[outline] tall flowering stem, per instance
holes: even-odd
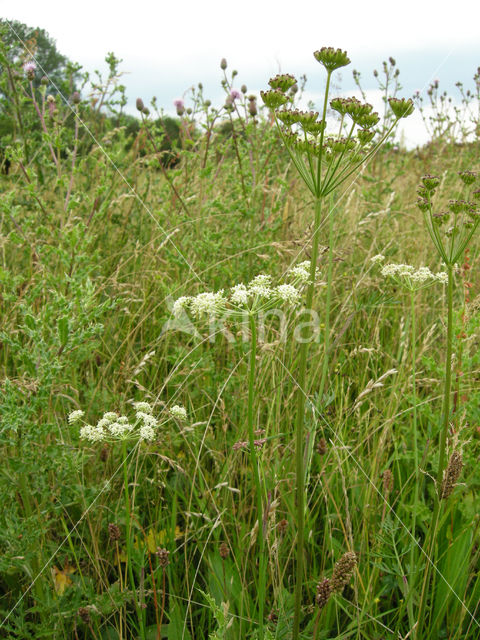
[[[265,536],[263,518],[263,511],[264,493],[261,482],[258,457],[257,459],[255,440],[255,409],[254,405],[255,397],[255,388],[257,345],[257,331],[255,317],[253,314],[249,314],[250,343],[248,389],[248,410],[247,414],[248,426],[249,450],[251,465],[253,471],[255,487],[257,507],[257,530],[259,557],[258,610],[259,640],[263,640],[264,634],[264,613],[266,577],[265,546]]]
[[[144,640],[145,636],[143,613],[138,602],[132,564],[132,542],[131,519],[131,510],[128,485],[128,464],[127,443],[124,439],[122,443],[123,467],[124,485],[125,515],[126,532],[127,570],[131,586],[135,608],[139,625],[140,639]]]
[[[454,270],[456,264],[467,248],[480,223],[480,213],[477,202],[480,197],[480,189],[474,190],[473,187],[478,178],[473,171],[460,171],[459,175],[472,200],[463,199],[449,200],[447,211],[435,212],[433,200],[436,190],[440,185],[440,178],[430,175],[424,176],[417,192],[419,196],[417,204],[424,216],[425,224],[435,248],[445,264],[448,278],[447,291],[447,327],[445,361],[445,376],[442,415],[439,438],[438,464],[436,478],[436,491],[432,519],[425,542],[426,553],[429,560],[425,567],[418,614],[418,625],[416,629],[415,640],[422,640],[424,627],[428,628],[429,623],[426,617],[426,607],[430,581],[432,564],[435,563],[437,546],[436,541],[442,506],[442,487],[447,465],[447,442],[450,420],[452,384],[453,322]]]
[[[410,115],[413,111],[412,100],[390,99],[389,103],[394,115],[393,124],[383,136],[378,136],[374,128],[381,119],[370,104],[363,104],[355,98],[336,98],[330,102],[330,107],[340,115],[340,130],[338,134],[326,136],[328,99],[331,77],[334,71],[351,63],[346,52],[332,47],[324,47],[314,53],[314,57],[326,69],[327,77],[321,118],[317,112],[305,112],[293,107],[296,79],[290,74],[277,75],[269,81],[270,89],[260,94],[265,104],[272,111],[282,139],[294,165],[314,198],[314,229],[312,239],[311,277],[307,291],[306,309],[311,309],[314,296],[314,276],[317,265],[320,228],[323,222],[323,203],[326,197],[331,194],[364,164],[376,151],[393,129],[400,118]],[[297,515],[296,568],[293,632],[293,640],[299,639],[304,565],[305,480],[304,445],[305,435],[304,422],[308,341],[304,338],[300,347],[297,375],[296,410],[296,499]],[[327,381],[332,278],[333,274],[333,217],[330,209],[327,297],[326,301],[324,351],[319,396],[322,400]],[[344,128],[344,122],[347,115],[351,120],[351,124]]]
[[[264,640],[264,617],[267,561],[265,555],[266,521],[264,514],[265,489],[261,475],[261,469],[256,450],[258,446],[262,446],[264,441],[255,439],[255,411],[257,340],[257,319],[259,314],[281,307],[297,307],[300,303],[302,293],[306,283],[316,279],[318,275],[317,270],[312,267],[310,262],[306,261],[297,265],[288,272],[289,281],[273,287],[272,277],[267,274],[259,274],[247,284],[241,283],[234,285],[228,294],[223,290],[215,292],[202,292],[195,296],[182,296],[173,305],[173,313],[178,319],[188,311],[196,318],[209,317],[210,321],[221,318],[234,322],[248,323],[250,334],[250,343],[248,373],[248,397],[247,418],[248,442],[238,442],[236,448],[243,449],[248,448],[253,475],[257,510],[257,535],[259,556],[258,607],[259,640]]]

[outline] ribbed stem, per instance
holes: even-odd
[[[439,452],[439,460],[436,481],[436,492],[434,509],[430,526],[425,545],[427,557],[419,608],[418,623],[418,631],[414,640],[421,640],[425,622],[425,613],[431,569],[435,561],[434,553],[435,547],[435,539],[440,515],[441,505],[440,490],[446,463],[446,445],[449,425],[452,377],[451,373],[452,367],[453,316],[453,264],[447,264],[448,283],[447,292],[447,346],[445,364],[445,380],[443,404],[443,413],[442,428],[440,433]]]
[[[302,596],[304,561],[305,480],[304,461],[304,426],[306,365],[307,361],[308,344],[307,340],[302,340],[300,347],[299,366],[297,380],[297,402],[295,428],[296,436],[296,492],[297,514],[296,566],[296,573],[293,632],[292,640],[298,640],[299,636]],[[310,270],[310,282],[307,290],[306,301],[306,309],[311,311],[315,284],[315,274],[318,257],[318,243],[322,209],[322,198],[317,198],[315,202],[315,212],[314,231],[312,241],[312,250]]]
[[[264,617],[266,574],[265,543],[263,516],[263,496],[258,461],[256,453],[255,440],[255,414],[254,409],[256,362],[257,340],[257,329],[254,315],[250,314],[249,318],[250,338],[249,372],[248,379],[248,415],[247,413],[250,459],[254,478],[257,508],[257,513],[259,564],[258,601],[258,610],[259,640],[263,640],[264,636]]]

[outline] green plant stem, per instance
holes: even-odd
[[[304,438],[305,385],[308,344],[307,340],[302,340],[300,347],[298,375],[297,380],[297,400],[295,425],[296,441],[296,492],[297,514],[296,566],[296,572],[293,633],[292,640],[298,640],[299,636],[302,593],[304,558],[305,484],[304,465]],[[314,231],[312,241],[312,250],[310,270],[310,281],[306,296],[306,309],[311,310],[315,284],[315,274],[318,257],[318,242],[322,211],[322,198],[317,198],[315,202],[315,210]]]
[[[435,562],[433,555],[435,547],[435,542],[441,507],[441,488],[446,462],[446,446],[449,424],[452,378],[451,372],[452,363],[453,319],[453,265],[449,263],[447,267],[448,280],[447,295],[447,344],[445,364],[445,380],[443,404],[442,425],[440,433],[439,452],[439,459],[436,480],[436,491],[434,509],[431,523],[425,544],[427,557],[422,588],[417,625],[418,630],[414,640],[421,640],[423,632],[423,627],[425,620],[425,611],[431,568]]]
[[[418,443],[417,410],[416,383],[416,325],[415,302],[415,291],[411,290],[410,295],[411,327],[411,345],[412,367],[412,384],[413,406],[413,437],[414,459],[415,472],[414,489],[414,507],[412,513],[411,535],[416,539],[416,517],[419,494],[420,473],[419,466]],[[413,595],[416,580],[414,569],[415,563],[416,545],[415,541],[411,546],[409,573],[409,592]],[[410,623],[412,627],[414,623],[413,610],[413,599],[409,596],[407,606]]]
[[[333,248],[334,236],[333,232],[334,226],[333,224],[334,220],[331,207],[330,206],[329,217],[329,230],[328,253],[327,289],[326,294],[325,323],[324,321],[324,353],[323,357],[321,382],[319,392],[319,401],[322,403],[328,372],[328,360],[330,344],[330,322],[331,300],[332,287],[333,269]]]
[[[125,509],[126,535],[127,563],[127,569],[130,581],[137,617],[139,623],[140,637],[141,640],[145,640],[145,635],[143,621],[143,616],[137,599],[136,588],[133,571],[132,562],[132,550],[131,527],[131,522],[130,505],[128,485],[127,444],[125,440],[122,443],[123,463],[124,485]]]
[[[256,455],[255,440],[254,408],[257,342],[257,332],[255,316],[251,313],[249,316],[250,340],[249,371],[248,380],[248,411],[247,415],[250,459],[254,478],[257,507],[257,512],[259,563],[258,604],[258,610],[259,640],[263,640],[264,634],[264,614],[265,596],[266,576],[265,547],[263,515],[263,494],[261,484],[258,460]]]

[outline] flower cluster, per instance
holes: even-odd
[[[175,405],[160,418],[154,416],[152,407],[148,402],[133,402],[135,414],[132,418],[111,411],[104,413],[102,418],[95,425],[87,424],[83,421],[84,411],[76,410],[70,413],[67,421],[71,425],[83,424],[80,428],[79,434],[80,438],[92,442],[113,442],[121,440],[130,440],[151,441],[155,440],[159,428],[170,418],[184,421],[187,417],[186,409],[179,405]]]
[[[241,283],[234,285],[227,294],[223,289],[216,292],[203,292],[195,296],[182,296],[174,302],[172,312],[175,317],[179,317],[186,311],[190,311],[194,318],[211,317],[227,314],[233,318],[237,315],[243,318],[246,313],[256,313],[284,305],[295,307],[300,305],[302,290],[310,281],[310,261],[305,261],[291,268],[287,274],[292,282],[274,285],[272,277],[266,274],[259,274],[247,284]],[[319,277],[319,269],[315,270],[315,279]]]
[[[474,189],[475,183],[478,179],[478,175],[474,172],[469,170],[459,171],[460,180],[463,184],[463,189],[470,190],[469,197],[449,200],[447,209],[442,211],[435,211],[433,204],[434,195],[441,182],[439,177],[428,174],[422,177],[422,181],[417,190],[418,197],[417,205],[424,215],[425,222],[433,243],[446,265],[451,267],[459,260],[469,243],[480,222],[480,211],[478,207],[478,200],[480,196],[480,189]]]
[[[415,268],[414,266],[406,264],[388,263],[383,266],[381,270],[381,275],[392,279],[398,284],[411,291],[415,291],[419,289],[427,287],[437,281],[446,284],[448,281],[448,274],[444,272],[433,273],[428,267],[423,267]],[[374,264],[382,263],[386,258],[380,254],[373,257],[371,260]]]
[[[297,86],[296,79],[291,74],[282,74],[269,79],[270,90],[260,92],[263,102],[273,113],[284,142],[296,167],[307,186],[315,197],[329,193],[341,184],[351,173],[345,165],[353,166],[353,170],[359,167],[365,159],[383,140],[375,142],[376,132],[375,128],[380,120],[378,113],[374,112],[371,104],[361,102],[356,98],[336,98],[330,102],[330,107],[340,115],[340,130],[334,135],[326,136],[327,120],[328,89],[330,85],[330,76],[336,70],[350,63],[347,52],[329,47],[324,47],[313,53],[316,60],[322,64],[328,73],[327,90],[322,115],[315,111],[304,111],[294,108],[294,96],[293,89]],[[391,98],[389,104],[393,114],[393,127],[399,120],[411,114],[414,108],[411,100]]]

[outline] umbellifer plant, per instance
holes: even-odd
[[[315,287],[314,283],[319,251],[319,234],[324,222],[328,221],[328,263],[324,329],[322,372],[318,397],[322,400],[327,379],[328,367],[334,233],[332,207],[325,208],[325,199],[333,199],[333,193],[360,169],[368,159],[373,156],[393,130],[400,119],[411,114],[414,109],[412,100],[389,98],[389,104],[394,116],[392,124],[382,136],[378,135],[375,128],[381,119],[371,105],[354,98],[336,98],[330,101],[330,107],[339,114],[340,122],[336,133],[327,133],[327,112],[331,79],[333,72],[349,64],[350,60],[346,52],[332,47],[324,47],[314,53],[314,57],[327,71],[326,85],[321,115],[316,112],[289,108],[292,104],[292,90],[296,84],[296,79],[290,74],[277,75],[269,81],[270,89],[260,93],[265,105],[271,110],[283,141],[293,163],[314,199],[314,224],[312,236],[310,283],[306,293],[306,308],[311,310]],[[306,392],[305,385],[308,347],[306,341],[301,341],[296,378],[296,486],[297,530],[296,569],[293,640],[298,640],[299,636],[304,564],[305,479],[304,466],[304,417]]]

